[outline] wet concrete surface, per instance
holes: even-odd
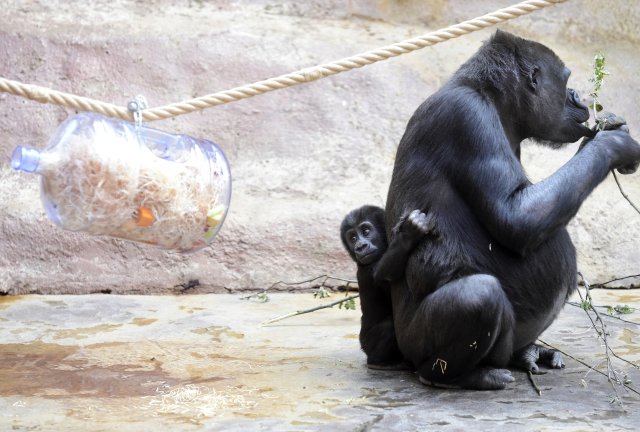
[[[241,430],[313,431],[424,430],[637,430],[640,420],[640,372],[627,362],[640,362],[640,312],[619,316],[627,321],[605,317],[611,346],[622,359],[612,358],[613,367],[628,384],[614,388],[606,379],[605,350],[584,310],[568,304],[553,325],[540,340],[565,352],[566,368],[534,377],[542,395],[537,394],[525,372],[513,372],[517,381],[504,390],[484,392],[436,389],[420,384],[412,373],[368,370],[358,344],[359,312],[333,308],[302,315],[262,327],[261,322],[291,312],[330,302],[307,294],[273,294],[267,303],[244,301],[232,295],[152,296],[113,296],[109,295],[0,297],[0,430],[58,431]],[[595,304],[640,306],[640,291],[593,291]],[[612,402],[617,393],[622,403]]]

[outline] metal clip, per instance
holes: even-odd
[[[127,107],[133,114],[135,125],[138,130],[142,125],[143,118],[142,111],[147,108],[148,108],[148,104],[146,98],[142,95],[138,95],[136,98],[128,103]]]

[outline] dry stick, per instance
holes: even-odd
[[[341,303],[349,301],[355,299],[359,297],[359,295],[353,295],[337,301],[333,302],[329,304],[323,305],[308,309],[294,312],[283,315],[263,322],[261,325],[266,325],[295,316],[304,314],[308,313],[327,308],[330,308]]]
[[[632,286],[625,287],[627,286],[608,287],[604,285],[614,282],[620,281],[625,279],[634,278],[640,277],[640,274],[632,274],[634,275],[629,275],[617,278],[612,279],[604,282],[599,283],[595,283],[591,285],[591,289],[598,289],[621,290],[627,290],[637,288]]]
[[[528,369],[527,373],[530,381],[535,391],[537,392],[538,396],[541,396],[542,392],[540,388],[538,386],[534,379],[533,373],[529,370]]]
[[[633,289],[628,287],[622,288],[604,287],[606,284],[630,278],[633,278],[640,277],[640,274],[636,274],[632,275],[624,276],[622,277],[613,279],[605,282],[592,284],[591,289],[599,288],[614,289]]]
[[[608,376],[606,374],[595,367],[576,357],[560,349],[541,339],[538,339],[539,342],[552,349],[559,352],[565,356],[575,361],[589,369],[589,371],[594,371],[606,377]],[[640,391],[633,388],[622,382],[621,384],[628,390],[640,396]]]
[[[622,318],[618,316],[609,314],[610,313],[605,313],[604,315],[610,318],[619,320],[620,321],[631,324],[638,325],[640,326],[640,323],[634,321],[630,321]],[[584,308],[579,304],[575,302],[567,301],[566,304],[579,308],[584,310]],[[593,308],[597,308],[606,309],[607,307],[608,306],[592,305],[590,306]],[[634,365],[636,367],[640,367],[630,362],[629,363]]]
[[[623,404],[619,396],[615,383],[621,384],[624,382],[619,379],[615,370],[613,369],[611,360],[610,353],[617,357],[617,356],[609,346],[607,338],[607,332],[605,324],[597,310],[591,307],[596,316],[596,321],[600,322],[600,330],[599,332],[596,324],[586,308],[585,311],[598,335],[603,340],[605,347],[605,351],[607,370],[607,374],[608,380],[614,391],[616,397],[620,404]],[[589,293],[589,285],[586,279],[582,273],[578,271],[578,274],[581,278],[586,288],[585,295],[589,305],[593,305],[592,299]],[[577,290],[583,303],[585,301],[582,297],[580,290]]]
[[[290,282],[278,281],[274,283],[270,286],[262,291],[263,292],[253,294],[239,298],[242,300],[247,300],[262,294],[266,294],[270,290],[278,285],[293,286],[303,285],[302,284],[313,282],[319,279],[323,279],[323,280],[319,287],[325,287],[328,280],[332,280],[346,282],[345,287],[348,293],[349,289],[349,285],[356,284],[358,281],[340,278],[324,274],[307,280],[296,282]]]
[[[594,312],[596,316],[596,321],[600,321],[602,330],[602,338],[605,344],[607,357],[609,361],[609,353],[620,360],[636,368],[640,367],[634,363],[619,356],[608,344],[607,336],[606,331],[606,326],[600,315],[593,304],[593,301],[588,291],[589,290],[588,285],[582,274],[578,273],[583,279],[583,280],[587,286],[586,297],[587,295],[588,304]],[[596,325],[589,314],[587,310],[585,310],[591,321],[594,327],[598,332]],[[620,380],[614,370],[614,377],[619,383]],[[582,299],[581,293],[578,291],[581,298]]]
[[[631,200],[628,196],[623,190],[621,185],[616,174],[614,170],[612,170],[613,176],[614,179],[622,195],[636,211],[640,214],[640,210]]]
[[[320,285],[322,287],[326,286],[326,282],[329,280],[334,280],[344,282],[346,282],[346,286],[348,290],[349,285],[357,283],[357,281],[353,280],[340,278],[328,275],[324,274],[326,275],[321,275],[310,279],[298,282],[288,282],[280,281],[276,282],[270,286],[267,290],[275,287],[280,284],[287,286],[295,286],[307,283],[316,281],[316,280],[324,278],[324,279]]]

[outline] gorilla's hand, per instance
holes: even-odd
[[[410,235],[416,238],[420,238],[433,230],[435,226],[435,222],[432,215],[428,215],[416,209],[409,214],[401,229]]]
[[[584,138],[580,145],[580,149],[594,140],[593,145],[600,145],[606,148],[607,152],[611,158],[611,169],[615,169],[622,174],[629,174],[633,173],[637,170],[640,163],[640,145],[629,134],[629,129],[624,118],[615,114],[606,112],[602,113],[597,124],[591,129],[595,134],[591,137]]]
[[[596,136],[598,132],[606,130],[614,130],[619,129],[624,131],[629,132],[629,130],[625,119],[624,118],[613,113],[607,112],[603,112],[598,118],[595,125],[591,127],[591,134],[583,139],[580,145],[579,149],[581,149]]]
[[[626,120],[622,117],[610,112],[603,112],[598,118],[596,124],[592,129],[595,132],[605,130],[613,130],[620,129],[624,131],[629,132]]]

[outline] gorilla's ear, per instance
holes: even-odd
[[[538,82],[539,67],[537,66],[533,66],[530,71],[527,77],[527,83],[530,89],[535,92],[537,90]]]
[[[497,29],[494,34],[492,39],[497,42],[502,43],[506,43],[510,41],[513,42],[514,38],[515,40],[515,35],[500,29]]]

